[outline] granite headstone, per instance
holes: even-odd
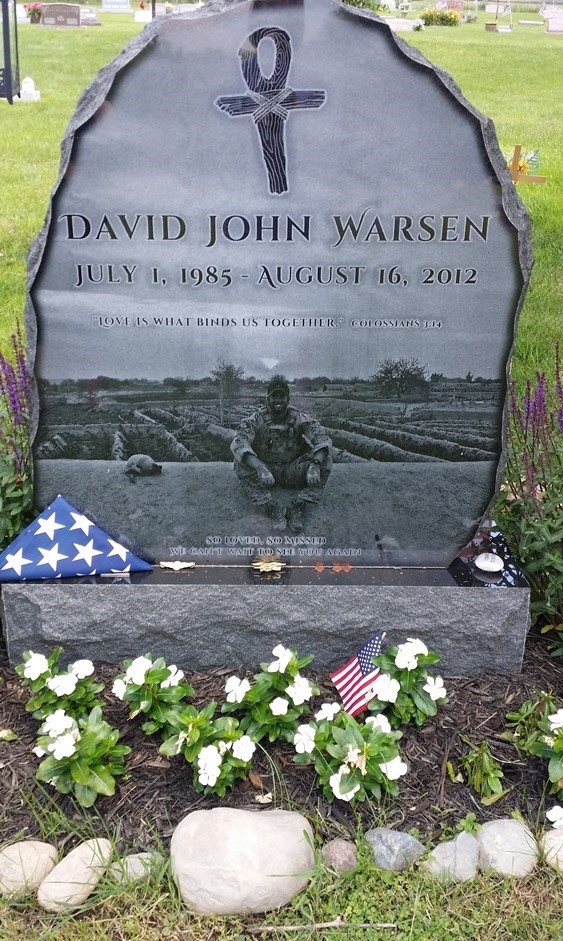
[[[41,25],[45,27],[65,28],[66,27],[76,27],[80,26],[81,14],[79,4],[61,3],[48,3],[43,6],[42,10]]]
[[[307,3],[241,4],[215,16],[193,14],[146,30],[86,93],[67,139],[64,174],[54,198],[40,268],[31,293],[39,324],[36,370],[42,406],[36,445],[37,492],[43,505],[60,491],[94,511],[102,527],[127,535],[136,551],[153,562],[172,557],[231,561],[274,546],[293,559],[344,555],[363,563],[447,564],[473,534],[495,491],[506,371],[523,279],[518,260],[519,207],[503,207],[501,159],[491,124],[465,102],[450,80],[393,37],[384,23],[339,4]],[[233,472],[231,440],[242,422],[253,422],[273,375],[286,377],[295,414],[313,419],[304,429],[313,454],[321,426],[331,452],[316,492],[289,475],[275,474],[282,509],[294,497],[311,497],[303,533],[276,535],[257,494]],[[163,466],[163,474],[132,487],[124,468],[134,454],[146,454]],[[292,448],[279,440],[265,448],[267,465],[308,450],[301,440]]]
[[[473,535],[494,494],[500,471],[506,373],[529,266],[529,223],[515,193],[491,123],[466,101],[452,80],[394,34],[377,16],[335,1],[212,4],[192,14],[164,18],[148,26],[98,77],[83,96],[64,140],[61,174],[46,224],[32,251],[27,316],[30,337],[37,317],[36,373],[41,413],[35,442],[36,504],[44,506],[59,492],[147,561],[191,560],[208,567],[200,589],[202,626],[233,612],[235,594],[225,592],[252,556],[275,551],[303,575],[288,606],[276,588],[276,614],[298,631],[326,610],[326,594],[306,591],[306,571],[344,561],[372,579],[379,566],[446,567]],[[495,626],[489,614],[489,637],[501,637],[517,606],[520,617],[509,655],[473,641],[474,669],[519,663],[527,621],[525,600],[510,601]],[[239,471],[249,444],[272,472],[278,513],[266,513],[265,483]],[[270,381],[279,374],[287,381],[292,411],[279,419],[264,406]],[[434,609],[441,576],[413,597],[419,623],[445,617]],[[359,615],[359,581],[355,597],[330,604],[342,624]],[[210,654],[255,660],[231,637],[225,651]],[[148,475],[140,469],[144,457],[160,464],[162,473]],[[295,502],[305,504],[301,530],[289,512]],[[287,474],[283,458],[293,446],[294,467]],[[215,583],[218,609],[209,608],[209,587]],[[386,617],[397,603],[397,594],[384,600]],[[457,599],[465,630],[473,622]]]

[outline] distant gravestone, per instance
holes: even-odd
[[[249,559],[275,552],[291,566],[289,594],[270,592],[269,603],[285,601],[276,615],[256,614],[272,623],[329,623],[319,580],[332,570],[337,592],[347,579],[372,583],[384,566],[412,567],[413,572],[445,568],[475,532],[495,492],[502,442],[501,429],[507,366],[527,274],[529,230],[490,122],[467,103],[452,80],[404,43],[375,15],[334,2],[271,3],[213,5],[149,25],[84,94],[63,147],[61,175],[47,224],[31,255],[28,335],[40,324],[35,366],[40,406],[35,444],[35,504],[45,506],[60,492],[149,562],[194,560],[217,591],[223,615],[204,604],[207,620],[234,623],[235,594],[220,587],[244,579]],[[352,601],[331,601],[331,618],[359,618],[360,588]],[[132,454],[158,463],[163,472],[147,476],[125,473]],[[498,656],[518,661],[525,626],[520,619],[517,636]],[[417,621],[443,617],[416,594]],[[291,411],[273,411],[275,389],[283,398],[289,388]],[[301,615],[285,616],[283,605],[298,597]],[[482,622],[494,636],[493,615],[481,612]],[[472,641],[483,663],[486,645],[476,636]]]
[[[98,17],[98,14],[96,8],[90,7],[80,7],[80,26],[97,26],[102,24]]]
[[[129,0],[102,0],[102,12],[113,12],[115,13],[130,12],[131,8]]]
[[[78,4],[58,3],[51,3],[43,5],[42,9],[41,26],[63,28],[70,27],[76,27],[80,26],[80,7]]]

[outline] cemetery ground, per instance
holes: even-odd
[[[400,876],[376,870],[364,852],[356,873],[338,877],[318,866],[308,889],[283,911],[263,917],[203,919],[182,910],[165,870],[154,883],[128,890],[101,887],[84,914],[66,918],[41,915],[28,903],[0,907],[0,937],[5,941],[17,939],[148,941],[158,938],[235,941],[247,937],[252,925],[277,924],[281,930],[264,937],[292,937],[281,926],[309,925],[342,917],[350,923],[394,923],[395,929],[302,930],[297,938],[377,939],[515,941],[559,941],[563,933],[563,909],[560,876],[543,866],[523,881],[505,881],[483,876],[468,886],[445,886],[424,880],[412,870]],[[448,679],[449,703],[418,732],[408,727],[401,745],[410,767],[397,800],[360,807],[356,813],[340,801],[328,806],[307,769],[294,767],[289,745],[257,753],[255,779],[239,785],[220,803],[225,806],[256,807],[256,794],[273,792],[273,805],[299,810],[311,818],[321,841],[342,834],[360,840],[363,829],[384,824],[404,830],[415,828],[426,843],[449,837],[457,826],[479,822],[519,811],[533,829],[542,829],[547,799],[545,765],[540,758],[523,761],[503,738],[504,716],[542,689],[561,691],[561,665],[546,654],[546,639],[535,632],[529,637],[522,675]],[[528,151],[539,149],[546,186],[520,185],[519,193],[532,219],[535,266],[519,329],[513,372],[519,382],[553,363],[553,343],[561,334],[561,234],[563,218],[562,157],[559,136],[562,103],[557,91],[562,38],[516,25],[512,35],[485,33],[483,12],[476,23],[453,29],[431,28],[408,39],[453,76],[470,102],[494,119],[501,146],[507,156],[518,142]],[[40,227],[57,172],[59,144],[79,94],[97,72],[139,29],[128,16],[102,14],[103,29],[58,31],[25,27],[19,32],[22,75],[31,74],[41,92],[41,103],[0,107],[2,206],[0,217],[0,348],[4,349],[24,306],[25,252]],[[14,742],[0,742],[1,842],[26,834],[71,847],[77,838],[108,832],[120,851],[167,845],[172,826],[192,809],[219,805],[219,800],[200,797],[191,787],[185,763],[160,756],[156,744],[126,719],[126,708],[108,695],[107,721],[119,727],[133,750],[127,762],[131,777],[121,783],[115,797],[101,800],[91,812],[78,811],[66,798],[33,785],[35,722],[24,710],[25,694],[4,657],[1,662],[0,728],[13,730],[18,737]],[[447,766],[463,753],[460,731],[476,743],[487,739],[505,774],[506,796],[487,808],[468,787],[450,779]],[[224,678],[232,669],[190,677],[199,705],[223,697]],[[118,669],[97,665],[97,674],[109,686]],[[324,694],[318,702],[335,698],[325,675],[317,678]],[[169,167],[155,166],[154,173],[169,173]]]

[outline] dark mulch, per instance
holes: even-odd
[[[522,674],[448,678],[446,683],[450,702],[419,730],[408,727],[401,742],[402,752],[409,765],[409,774],[400,781],[400,799],[384,802],[382,823],[405,830],[416,826],[422,835],[437,839],[445,826],[454,826],[472,811],[479,822],[510,815],[515,809],[533,824],[542,818],[542,809],[546,796],[546,763],[540,759],[521,759],[513,747],[499,737],[504,727],[504,716],[540,689],[562,693],[562,664],[548,656],[545,637],[529,636]],[[105,719],[120,729],[123,741],[133,748],[127,762],[128,778],[120,781],[115,797],[99,799],[94,810],[101,816],[93,825],[116,832],[123,845],[135,850],[154,842],[156,832],[166,844],[173,828],[189,811],[220,806],[259,808],[256,794],[273,792],[276,804],[291,805],[317,820],[325,833],[357,832],[356,813],[343,802],[328,803],[315,783],[313,770],[292,764],[293,749],[286,744],[268,746],[268,755],[257,749],[252,779],[241,783],[226,798],[202,797],[191,785],[191,770],[181,758],[170,759],[158,754],[159,739],[144,736],[137,721],[127,721],[127,706],[108,695]],[[17,741],[0,743],[0,842],[5,842],[18,835],[40,837],[41,829],[24,796],[34,792],[40,805],[48,803],[35,784],[33,776],[39,760],[32,754],[38,723],[24,710],[27,694],[15,672],[8,667],[5,653],[0,652],[0,729],[10,729],[18,735]],[[495,758],[502,764],[507,795],[490,807],[484,807],[469,787],[451,782],[445,765],[468,750],[459,737],[460,731],[476,744],[487,738]],[[195,704],[200,707],[213,699],[223,702],[224,678],[234,672],[231,668],[187,676],[196,691]],[[78,810],[69,799],[45,785],[57,805],[76,822],[93,817],[91,812]],[[336,700],[335,691],[326,675],[312,674],[321,688],[321,696],[313,705]],[[356,805],[366,827],[378,824],[378,806]],[[110,689],[118,667],[101,665],[95,673]]]

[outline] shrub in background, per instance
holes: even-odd
[[[450,10],[439,10],[432,7],[424,10],[420,16],[426,26],[458,26],[462,20],[462,15],[458,11]]]
[[[18,323],[16,333],[11,336],[13,363],[0,352],[0,551],[8,545],[32,520],[32,488],[29,443],[29,383],[21,332]]]
[[[550,383],[545,372],[537,373],[534,384],[528,379],[523,396],[519,396],[514,381],[510,385],[509,404],[509,435],[505,484],[495,510],[495,517],[530,584],[532,593],[532,616],[552,627],[563,629],[563,388],[561,380],[559,344],[556,344],[554,380]]]

